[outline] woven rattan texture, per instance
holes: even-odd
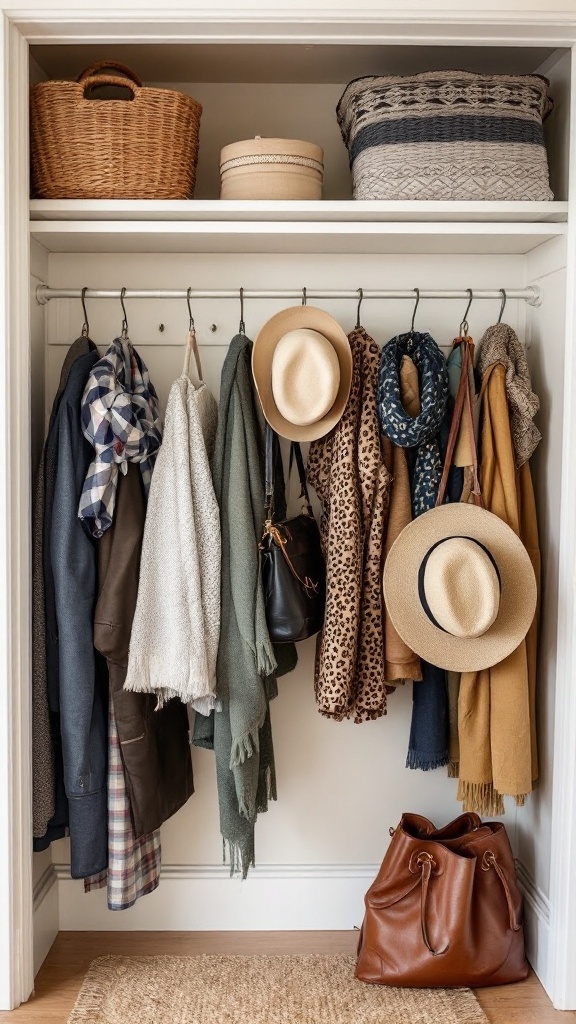
[[[103,62],[86,70],[78,81],[49,81],[36,84],[31,91],[31,141],[32,189],[34,197],[50,199],[189,199],[194,195],[202,106],[193,98],[173,90],[143,87],[133,73],[122,66]],[[132,99],[97,99],[98,88],[104,84],[131,90]],[[106,68],[112,68],[113,73],[99,73]]]

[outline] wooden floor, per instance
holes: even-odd
[[[0,1023],[20,1024],[66,1024],[89,963],[96,957],[108,954],[131,955],[149,955],[162,954],[187,955],[218,953],[231,954],[354,953],[358,932],[204,932],[200,933],[180,932],[62,932],[57,938],[38,976],[35,994],[30,1001],[11,1013],[0,1012]],[[492,1024],[576,1024],[576,1012],[559,1012],[554,1010],[535,976],[531,976],[526,982],[497,988],[477,990],[477,996]]]

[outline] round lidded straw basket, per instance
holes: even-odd
[[[57,199],[190,199],[194,193],[202,106],[193,98],[173,90],[144,87],[137,75],[124,65],[103,60],[86,69],[76,81],[49,81],[36,84],[31,91],[31,154],[33,195],[38,198]],[[92,98],[92,93],[102,86],[115,86],[131,92],[130,99]],[[105,69],[112,69],[112,73],[100,74]]]
[[[264,138],[258,137],[227,145],[222,149],[220,158],[221,192],[220,199],[225,200],[253,199],[276,200],[321,200],[323,176],[323,151],[321,147],[305,141],[279,138]]]

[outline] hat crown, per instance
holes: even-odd
[[[308,328],[299,328],[288,332],[279,339],[273,355],[271,367],[271,383],[274,400],[278,409],[284,418],[294,424],[305,426],[318,422],[330,411],[337,397],[340,381],[340,368],[337,353],[328,339],[318,331]]]
[[[455,637],[466,638],[478,638],[488,631],[497,618],[500,605],[500,579],[496,565],[488,550],[474,538],[452,536],[444,539],[429,550],[423,563],[422,588],[427,612],[441,629]]]

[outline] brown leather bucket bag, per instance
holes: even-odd
[[[444,828],[437,831],[431,821],[416,814],[404,814],[385,856],[377,877],[365,896],[366,911],[359,941],[356,977],[364,982],[409,987],[477,987],[511,983],[524,979],[530,971],[525,957],[522,923],[522,899],[516,881],[513,857],[505,827],[499,822],[483,823],[477,814],[468,813],[460,816]]]

